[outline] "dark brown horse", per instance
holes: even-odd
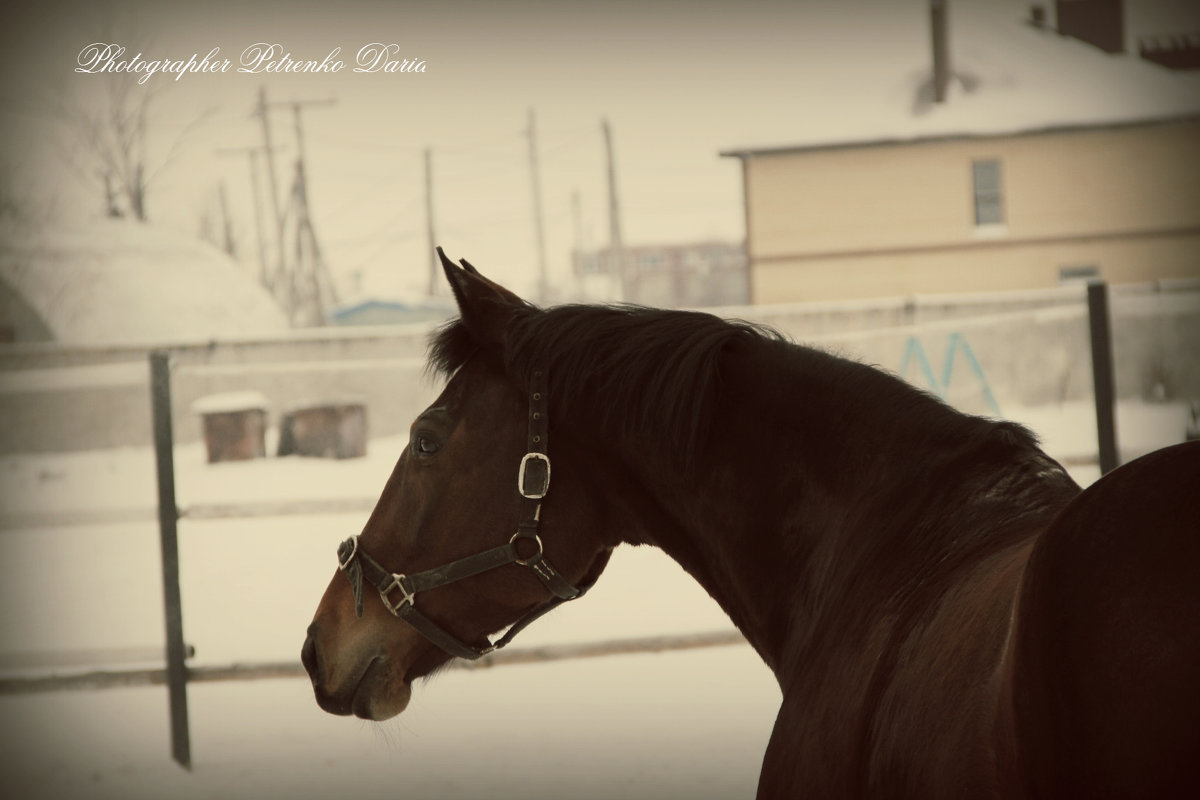
[[[701,314],[630,308],[534,308],[473,270],[442,259],[462,315],[435,335],[431,364],[450,379],[438,400],[412,424],[411,438],[363,532],[339,548],[339,566],[317,610],[301,655],[322,709],[379,721],[400,713],[409,701],[411,683],[456,657],[475,658],[493,646],[487,636],[516,623],[499,645],[533,618],[592,585],[618,543],[655,544],[679,562],[721,605],[777,677],[784,697],[761,771],[759,797],[1200,797],[1200,442],[1168,448],[1120,468],[1083,492],[1019,425],[968,416],[876,369],[789,343],[771,332]]]

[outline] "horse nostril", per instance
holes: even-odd
[[[310,628],[301,652],[301,661],[310,677],[315,683],[318,678],[318,665],[316,641],[315,642],[314,631]]]

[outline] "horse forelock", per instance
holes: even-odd
[[[478,342],[458,317],[436,328],[430,338],[428,353],[427,372],[449,379],[458,369],[462,367],[479,348]]]

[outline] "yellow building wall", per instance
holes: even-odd
[[[1103,279],[1116,283],[1200,276],[1200,120],[1181,123],[761,154],[745,157],[748,242],[753,302],[766,303],[865,297],[928,292],[960,292],[1052,287],[1059,284],[1061,267],[1096,266]],[[1000,159],[1006,224],[1000,229],[975,226],[971,166],[973,159]]]

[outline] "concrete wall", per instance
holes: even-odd
[[[1200,120],[993,137],[971,137],[854,147],[802,150],[743,155],[752,300],[761,304],[933,292],[963,292],[1050,288],[1059,284],[1062,267],[1096,266],[1101,278],[1113,284],[1200,276]],[[1006,223],[1002,226],[975,225],[971,163],[978,158],[1000,160]]]
[[[1001,408],[1050,404],[1091,397],[1091,372],[1084,289],[1079,286],[1042,292],[896,298],[884,301],[751,306],[719,309],[718,314],[772,325],[798,340],[899,373],[909,351],[919,346],[938,385],[944,380],[947,348],[956,347],[947,385],[932,386],[911,354],[905,376],[917,385],[941,391],[956,406],[973,413],[994,413],[984,387]],[[254,389],[267,396],[270,425],[277,425],[283,411],[303,401],[357,397],[366,402],[370,437],[401,434],[439,391],[435,381],[425,374],[426,326],[303,331],[271,339],[173,346],[173,414],[177,441],[197,441],[201,422],[190,406],[198,397],[223,392]],[[0,452],[51,452],[149,444],[151,440],[148,346],[73,348],[50,345],[15,345],[0,348]],[[1127,398],[1200,398],[1200,283],[1114,286],[1112,301],[1118,395]],[[973,371],[972,356],[982,371],[982,378]]]
[[[1049,405],[1093,396],[1085,286],[1080,285],[1038,292],[900,298],[883,302],[846,302],[747,307],[742,317],[771,325],[796,340],[897,373],[909,362],[903,377],[917,385],[945,395],[952,404],[969,413],[994,414],[982,388],[992,392],[1002,414],[1006,407]],[[1200,399],[1200,281],[1134,285],[1112,286],[1110,303],[1117,396],[1153,400]],[[948,385],[932,385],[908,351],[916,346],[923,352],[938,384],[945,382],[947,350],[953,345],[955,352]],[[975,374],[969,358],[976,359],[983,377]]]
[[[283,411],[303,402],[351,397],[366,401],[369,436],[389,435],[406,431],[414,415],[437,395],[435,381],[425,374],[425,345],[431,325],[299,331],[273,338],[203,344],[163,343],[173,354],[173,420],[177,442],[196,441],[200,436],[200,418],[190,410],[192,402],[205,395],[250,389],[262,392],[269,400],[269,425],[277,425]],[[120,446],[138,446],[151,444],[149,365],[150,346],[67,347],[54,345],[17,345],[0,348],[0,452],[56,452]]]

